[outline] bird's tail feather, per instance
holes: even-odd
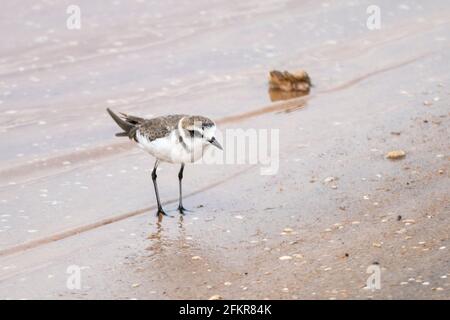
[[[125,132],[117,133],[116,136],[130,136],[130,133],[135,126],[134,125],[129,123],[122,119],[110,109],[108,108],[107,107],[107,111],[112,118],[123,131]]]
[[[143,118],[138,117],[130,115],[120,112],[120,113],[127,123],[134,125],[138,125],[143,123],[144,121],[145,123],[145,119]]]

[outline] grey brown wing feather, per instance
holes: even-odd
[[[168,136],[171,132],[177,128],[178,123],[181,118],[186,115],[170,115],[168,116],[158,117],[156,118],[145,120],[137,126],[137,129],[141,135],[145,136],[149,141],[151,141]]]
[[[114,120],[124,131],[116,134],[116,136],[126,136],[137,141],[137,132],[151,141],[168,136],[171,132],[177,128],[179,120],[186,115],[171,115],[158,117],[150,119],[146,119],[130,115],[124,113],[120,113],[120,117],[113,112],[108,108],[108,112]]]

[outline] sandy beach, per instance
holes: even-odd
[[[368,1],[290,1],[286,0],[248,1],[77,1],[81,12],[81,29],[71,30],[66,26],[68,1],[3,1],[0,16],[0,235],[0,299],[208,299],[214,296],[226,299],[450,299],[450,3],[444,0],[422,1],[379,1],[382,28],[370,31],[366,25]],[[166,209],[175,217],[158,220],[151,175],[154,159],[127,139],[113,136],[119,130],[106,112],[106,108],[146,117],[176,113],[205,115],[215,120],[221,130],[275,130],[279,133],[276,173],[261,175],[262,163],[187,164],[184,175],[185,206],[193,211],[182,217],[176,211],[178,192],[177,165],[161,163],[158,174],[160,193]],[[268,72],[272,70],[307,70],[314,85],[309,95],[288,100],[272,101],[268,88]],[[371,265],[380,270],[380,287],[372,290],[366,287]],[[402,149],[406,155],[398,160],[386,159],[387,152]],[[69,284],[73,268],[80,272],[79,288]]]

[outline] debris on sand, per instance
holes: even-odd
[[[218,295],[214,295],[210,297],[209,300],[221,300],[224,298],[222,296]]]
[[[406,156],[406,152],[402,150],[395,150],[391,151],[386,154],[386,158],[388,159],[395,160],[404,158]]]
[[[338,180],[338,178],[331,176],[326,178],[322,181],[325,183],[328,183],[333,182],[337,180]]]
[[[286,92],[291,92],[296,91],[298,92],[309,93],[311,86],[311,81],[309,75],[303,70],[301,70],[291,73],[287,71],[282,72],[275,70],[269,72],[269,85],[271,90],[280,90]]]
[[[296,232],[291,228],[284,228],[282,232],[281,231],[280,235],[293,235],[297,233],[298,232]]]
[[[195,260],[201,260],[201,257],[199,256],[194,256],[190,259]]]
[[[382,243],[379,243],[376,242],[372,243],[373,248],[374,247],[381,248],[382,247]]]
[[[416,223],[414,219],[405,219],[404,221],[403,219],[403,224],[404,222],[406,226],[413,224],[414,224]]]
[[[290,260],[293,258],[290,256],[283,256],[279,257],[279,260],[285,261],[286,260]]]

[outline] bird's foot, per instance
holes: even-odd
[[[177,210],[181,213],[180,214],[184,215],[188,212],[192,212],[192,210],[189,210],[185,208],[181,205],[180,205]]]
[[[167,214],[162,208],[158,208],[158,210],[156,216],[158,217],[162,216],[173,217],[173,216]]]

